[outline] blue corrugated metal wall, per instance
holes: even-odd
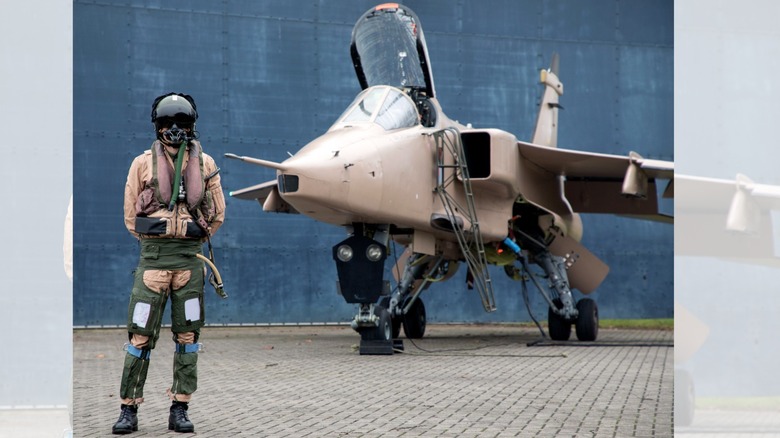
[[[281,161],[327,129],[360,89],[348,53],[352,25],[375,1],[191,1],[129,0],[121,2],[77,0],[74,4],[74,315],[74,325],[123,325],[138,247],[122,223],[122,197],[127,170],[133,158],[149,146],[154,138],[149,117],[153,97],[172,90],[194,95],[200,114],[198,125],[204,149],[218,160],[225,192],[275,178],[274,172],[221,157],[226,152]],[[418,15],[425,31],[439,99],[448,116],[479,127],[498,127],[528,140],[534,123],[539,95],[538,69],[547,67],[552,51],[561,53],[561,78],[565,85],[559,135],[560,147],[623,154],[635,149],[647,157],[673,160],[673,1],[629,2],[618,0],[567,2],[526,0],[444,1],[407,1]],[[347,321],[356,310],[337,295],[330,247],[345,236],[343,230],[296,215],[264,214],[257,203],[228,199],[227,221],[213,241],[230,299],[223,301],[207,290],[207,317],[210,323],[246,323]],[[611,274],[596,295],[603,318],[671,317],[673,312],[672,226],[604,216],[585,216],[585,244],[611,266]],[[506,321],[529,320],[520,296],[520,285],[493,271],[499,311],[485,314],[475,293],[464,288],[464,271],[448,282],[435,285],[424,295],[430,321]],[[536,315],[545,317],[546,311],[537,295],[532,296]]]

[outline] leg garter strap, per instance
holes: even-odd
[[[150,356],[151,350],[145,349],[139,349],[135,347],[131,344],[128,344],[126,350],[130,354],[140,359],[145,360],[149,360]]]
[[[197,343],[193,344],[177,344],[179,343],[175,344],[175,349],[174,351],[178,353],[195,353],[199,351],[199,346]]]

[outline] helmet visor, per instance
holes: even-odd
[[[156,120],[156,125],[157,129],[171,129],[175,124],[178,128],[186,130],[193,130],[194,123],[191,118],[186,116],[184,117],[161,117]]]

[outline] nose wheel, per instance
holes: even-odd
[[[392,341],[392,323],[390,314],[386,308],[377,305],[374,309],[374,313],[378,318],[376,327],[372,328],[367,328],[361,331],[361,339],[383,341]]]
[[[361,324],[357,325],[353,322],[353,328],[361,335],[361,341],[359,351],[360,355],[392,355],[394,351],[393,336],[393,320],[390,313],[386,308],[379,305],[374,305],[372,312],[372,317],[363,320]]]

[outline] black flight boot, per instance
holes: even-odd
[[[112,428],[112,434],[128,434],[138,430],[138,422],[137,415],[138,405],[129,405],[121,404],[121,412],[118,420]]]
[[[170,409],[169,422],[168,429],[177,432],[182,432],[189,433],[194,432],[194,425],[189,419],[187,413],[189,403],[174,401]]]

